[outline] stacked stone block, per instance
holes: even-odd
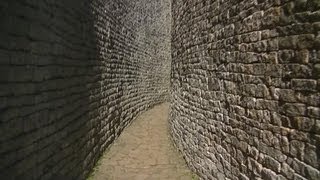
[[[176,145],[180,149],[191,168],[203,179],[302,179],[320,179],[320,51],[320,3],[316,0],[196,0],[189,1],[177,0],[172,2],[173,25],[172,30],[172,71],[171,75],[172,89],[172,101],[170,116],[170,130]]]
[[[169,80],[168,66],[170,65],[170,53],[160,56],[155,52],[160,51],[166,52],[170,38],[170,27],[162,23],[170,24],[170,1],[155,1],[139,0],[134,2],[127,0],[39,0],[1,0],[0,5],[0,160],[0,179],[85,179],[102,153],[119,135],[124,128],[139,114],[150,107],[167,99]],[[154,19],[147,19],[151,14]]]

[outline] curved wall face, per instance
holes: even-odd
[[[170,127],[173,138],[177,146],[182,152],[189,165],[202,179],[320,179],[320,92],[320,50],[320,20],[319,1],[314,0],[296,1],[264,0],[177,0],[172,2],[173,25],[172,32],[172,101],[170,117]]]
[[[61,1],[53,0],[30,1],[20,0],[1,0],[0,5],[0,136],[0,179],[84,179],[88,174],[100,155],[119,135],[125,126],[141,112],[154,105],[167,99],[169,83],[170,59],[171,55],[168,49],[170,41],[170,27],[165,24],[170,24],[170,1],[130,0],[65,0]]]

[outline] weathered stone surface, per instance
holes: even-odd
[[[0,7],[0,180],[15,179],[85,179],[102,153],[119,135],[126,126],[139,114],[157,103],[167,100],[170,80],[170,13],[170,1],[138,0],[46,0],[42,1],[8,0],[0,0]]]
[[[194,0],[190,1],[174,0],[172,7],[173,18],[172,41],[172,67],[171,80],[172,84],[170,124],[171,132],[175,142],[184,155],[190,166],[202,179],[218,179],[222,177],[227,179],[317,179],[319,174],[320,127],[319,110],[320,105],[319,76],[319,64],[320,60],[319,39],[320,6],[317,0],[236,0]],[[220,157],[213,160],[209,157]],[[207,164],[204,168],[201,164]]]

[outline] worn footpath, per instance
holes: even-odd
[[[101,159],[98,164],[93,173],[89,178],[95,180],[124,180],[128,179],[132,180],[136,179],[138,180],[149,179],[166,179],[164,180],[173,179],[182,179],[180,180],[196,179],[196,178],[187,167],[181,155],[177,151],[170,140],[168,129],[168,104],[164,103],[155,107],[152,109],[144,113],[139,117],[128,127],[124,131],[112,146]]]

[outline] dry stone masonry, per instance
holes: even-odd
[[[311,179],[316,180],[320,179],[320,49],[320,0],[174,0],[172,4],[173,25],[172,30],[172,101],[170,116],[170,123],[171,133],[176,144],[183,154],[191,168],[203,179],[229,179],[238,180],[261,179],[274,180],[291,179],[300,180]]]
[[[167,100],[169,87],[170,57],[170,43],[171,39],[170,30],[170,1],[134,0],[0,0],[0,7],[0,179],[6,180],[15,179],[85,179],[104,150],[118,137],[121,132],[139,113],[160,102]]]
[[[170,130],[172,138],[191,168],[203,179],[218,179],[247,180],[251,179],[282,180],[288,179],[301,180],[320,180],[320,0],[0,0],[0,179],[10,180],[17,179],[85,179],[101,155],[137,115],[156,104],[170,99]]]

